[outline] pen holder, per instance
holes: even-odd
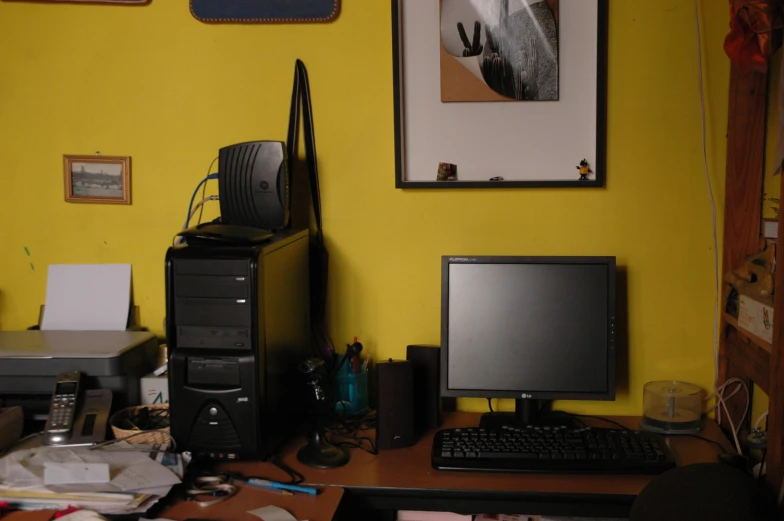
[[[368,370],[362,370],[356,374],[350,371],[342,372],[335,376],[334,384],[335,386],[335,401],[334,408],[337,413],[342,416],[354,416],[363,414],[369,410],[368,401]]]

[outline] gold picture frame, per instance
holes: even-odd
[[[127,156],[73,155],[63,155],[65,198],[65,202],[78,203],[119,204],[131,204],[131,158]]]

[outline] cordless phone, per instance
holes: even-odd
[[[71,436],[73,428],[81,375],[78,371],[67,371],[58,375],[44,432],[48,443],[57,444],[67,441]]]

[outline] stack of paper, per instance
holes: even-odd
[[[183,470],[182,461],[176,456],[136,451],[135,446],[120,442],[105,449],[54,447],[43,447],[13,452],[0,460],[0,501],[6,501],[21,509],[62,508],[71,505],[108,514],[123,514],[144,512],[159,499],[168,494],[173,485],[180,483]]]

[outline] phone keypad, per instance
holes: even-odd
[[[56,395],[53,400],[51,415],[50,431],[66,431],[70,430],[75,410],[75,394],[64,394],[62,395]]]

